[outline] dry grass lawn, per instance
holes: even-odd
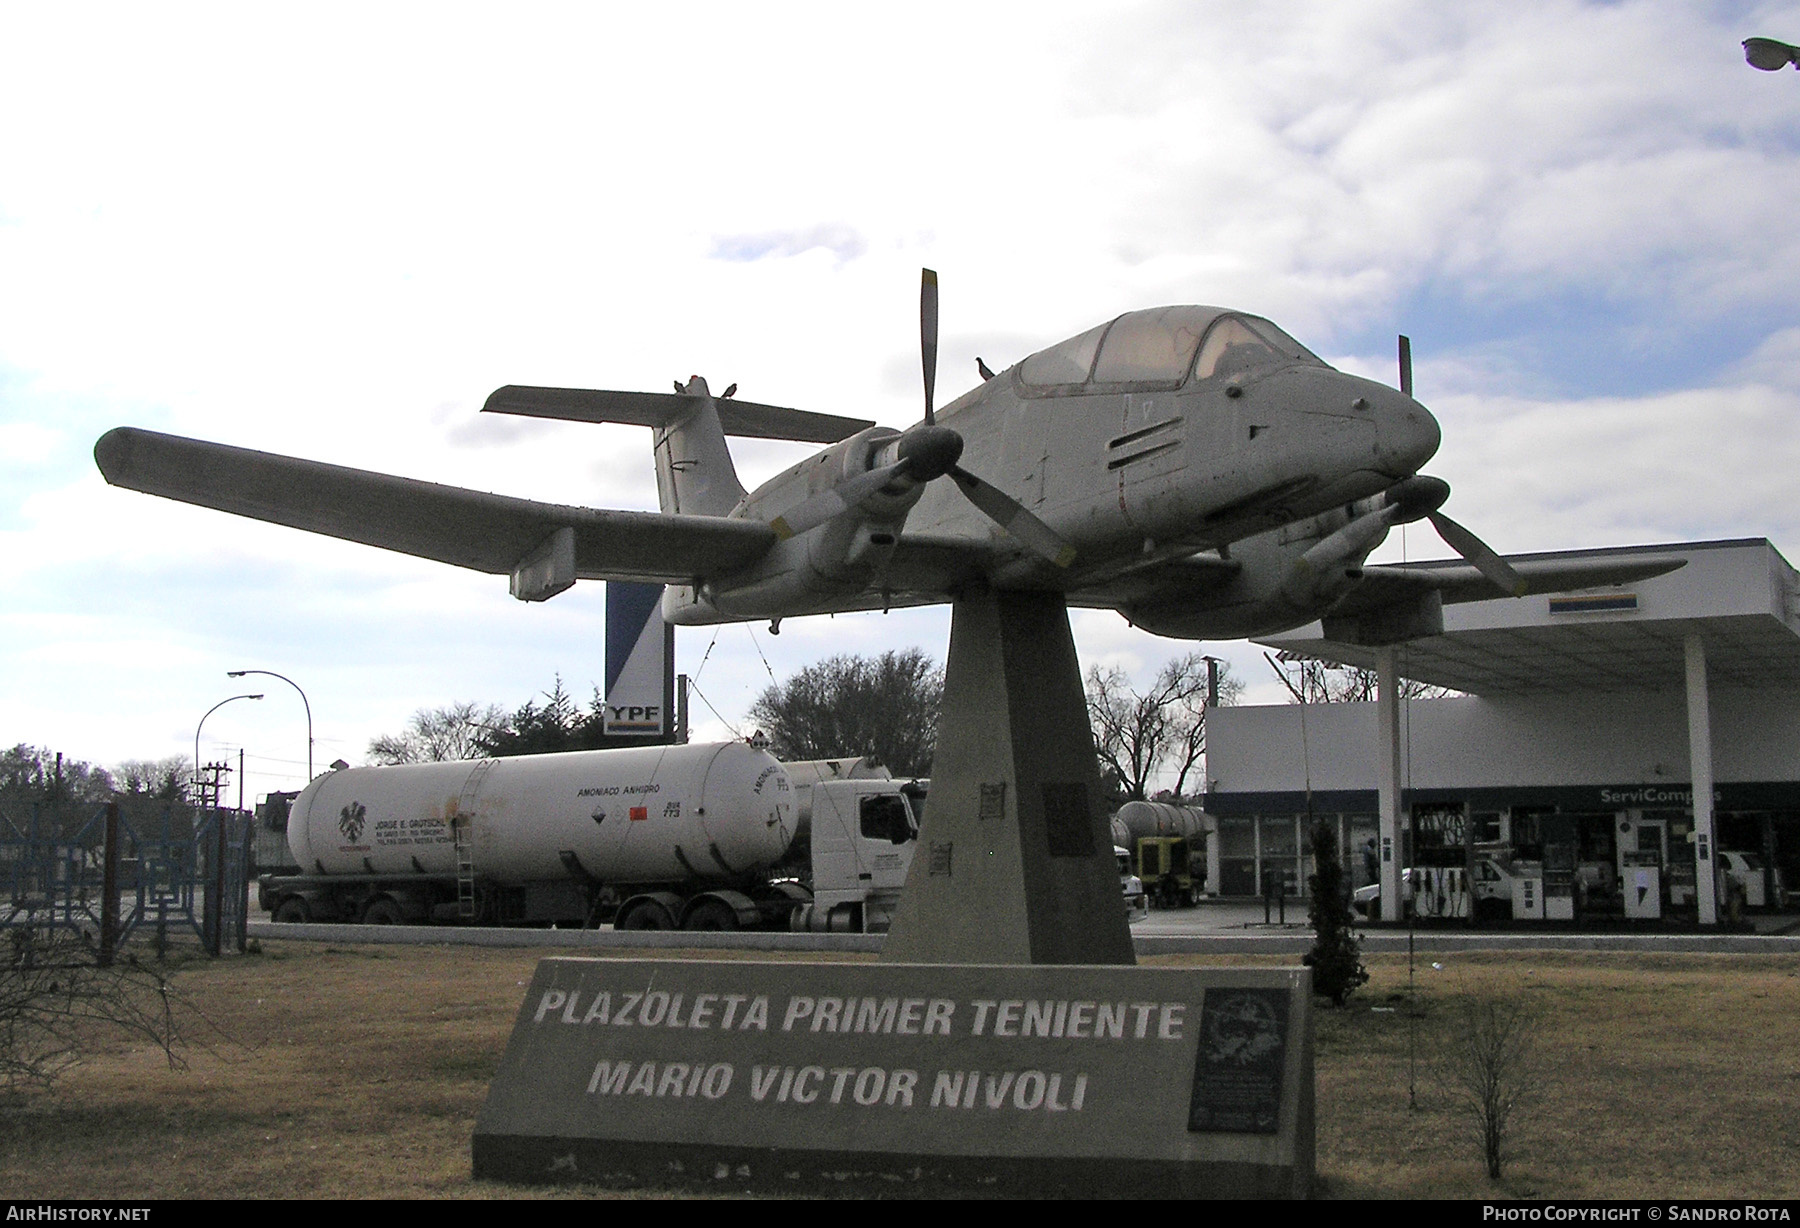
[[[1345,1010],[1318,1012],[1319,1193],[1332,1197],[1800,1197],[1800,984],[1793,961],[1748,956],[1422,955],[1417,966],[1417,1013],[1407,1011],[1405,957],[1371,957],[1373,979]],[[217,1030],[211,1047],[188,1049],[188,1069],[170,1072],[158,1050],[101,1039],[91,1060],[44,1092],[0,1110],[0,1187],[12,1198],[518,1197],[568,1194],[479,1183],[469,1178],[471,1130],[539,952],[471,948],[338,946],[269,942],[265,954],[182,964],[175,984]],[[1465,995],[1521,996],[1541,1006],[1542,1096],[1517,1119],[1505,1178],[1489,1183],[1470,1133],[1430,1074],[1438,1040]],[[1155,964],[1203,963],[1183,956]]]

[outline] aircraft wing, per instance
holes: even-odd
[[[686,395],[508,385],[491,393],[482,411],[573,421],[617,423],[662,427],[693,403]],[[724,398],[713,401],[726,435],[831,444],[875,424],[870,421]]]
[[[1505,598],[1514,596],[1483,576],[1474,566],[1460,563],[1425,563],[1366,566],[1361,581],[1330,613],[1335,617],[1357,615],[1416,598],[1435,590],[1446,604]],[[1685,565],[1686,559],[1662,559],[1576,560],[1507,560],[1527,585],[1527,594],[1559,592],[1622,584],[1671,572]]]
[[[994,541],[932,533],[902,533],[883,575],[883,584],[890,592],[928,595],[930,600],[938,600],[964,583],[984,579],[1004,553]],[[878,587],[871,605],[881,600]]]
[[[1070,604],[1093,608],[1115,608],[1123,601],[1150,599],[1159,602],[1208,604],[1219,591],[1238,577],[1242,570],[1241,562],[1211,553],[1200,553],[1189,556],[1137,564],[1119,573],[1107,575],[1097,585],[1072,591],[1068,596]]]
[[[573,531],[575,572],[578,577],[681,583],[741,569],[764,554],[777,539],[769,526],[754,521],[586,508],[542,503],[130,428],[116,428],[97,441],[94,456],[104,476],[113,485],[493,574],[510,574],[564,527]]]

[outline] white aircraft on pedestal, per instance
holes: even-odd
[[[689,625],[941,603],[970,586],[1060,593],[1069,605],[1112,608],[1146,631],[1192,640],[1274,634],[1338,612],[1342,636],[1376,644],[1441,631],[1441,603],[1623,582],[1671,568],[1666,561],[1573,568],[1553,561],[1510,564],[1438,510],[1450,488],[1418,472],[1439,447],[1439,425],[1410,395],[1410,366],[1402,339],[1402,391],[1334,370],[1266,319],[1214,307],[1176,306],[1131,312],[1024,359],[934,413],[937,277],[926,270],[921,299],[925,420],[903,431],[840,417],[716,397],[696,375],[670,395],[510,386],[495,391],[484,411],[652,427],[661,513],[552,505],[121,427],[98,440],[95,459],[110,484],[509,577],[515,597],[536,602],[589,578],[664,582],[666,620]],[[1428,518],[1468,565],[1424,570],[1362,565],[1391,525]],[[830,444],[747,494],[738,481],[726,434]]]

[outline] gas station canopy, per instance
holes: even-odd
[[[1687,637],[1701,636],[1711,686],[1718,688],[1790,688],[1800,685],[1800,575],[1765,538],[1512,555],[1513,560],[1687,559],[1679,570],[1626,585],[1445,606],[1443,633],[1397,646],[1396,667],[1402,677],[1481,696],[1682,689]],[[1377,648],[1327,639],[1319,622],[1260,642],[1291,656],[1375,668]],[[1441,567],[1462,567],[1462,560],[1445,560]]]

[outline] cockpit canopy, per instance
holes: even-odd
[[[1266,319],[1206,306],[1172,306],[1131,312],[1025,359],[1019,372],[1028,392],[1071,393],[1107,390],[1175,388],[1192,378],[1198,380],[1231,375],[1254,368],[1299,362],[1326,365],[1308,350]]]

